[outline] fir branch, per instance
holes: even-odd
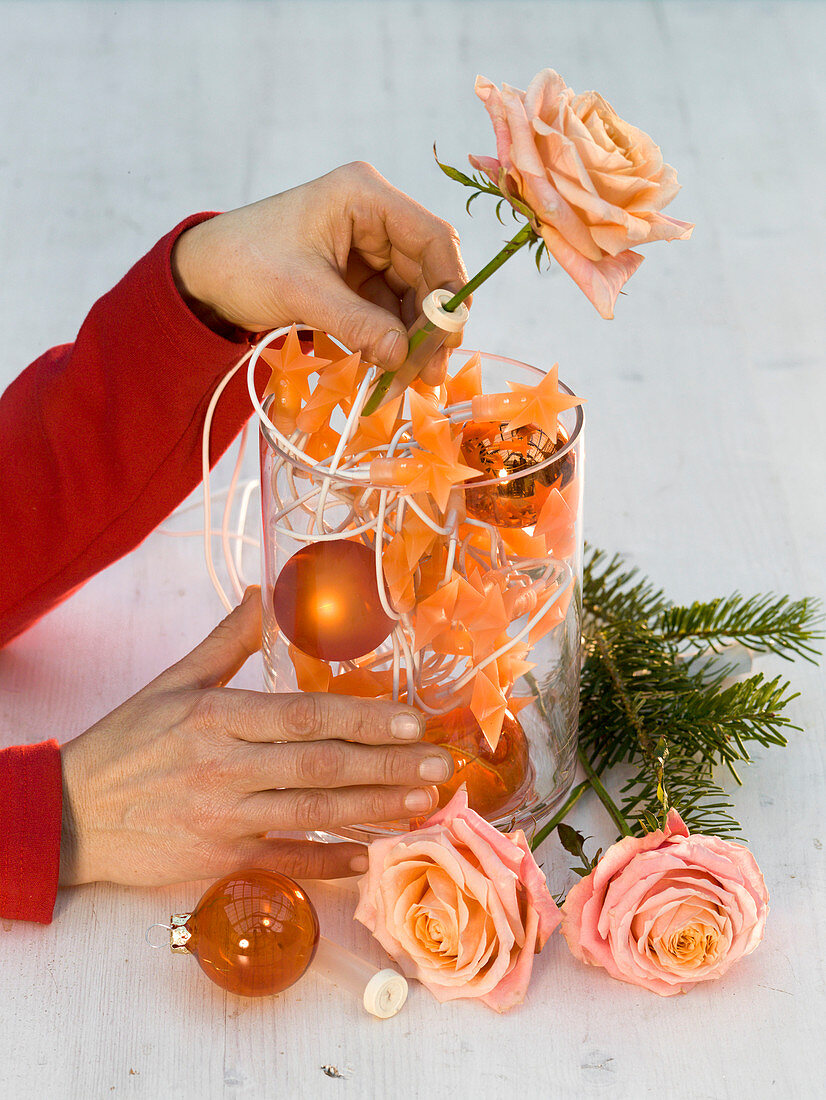
[[[690,829],[730,836],[742,831],[730,812],[732,804],[713,778],[714,749],[719,750],[719,742],[704,743],[701,730],[696,729],[688,715],[694,678],[689,669],[671,659],[667,645],[641,627],[633,630],[617,629],[610,638],[600,632],[597,645],[583,667],[580,747],[602,771],[627,763],[633,772],[621,790],[621,812],[634,835],[641,835],[660,824],[668,805],[675,806]],[[714,687],[700,689],[711,696]]]
[[[622,788],[619,812],[637,835],[658,826],[672,804],[692,830],[739,838],[742,829],[731,814],[732,802],[714,777],[714,768],[724,764],[739,784],[736,764],[750,761],[749,744],[784,745],[788,729],[797,729],[784,712],[796,695],[780,677],[767,681],[759,674],[723,687],[729,669],[691,650],[722,648],[727,641],[749,642],[751,648],[812,659],[822,635],[815,628],[821,619],[817,601],[760,596],[747,599],[739,595],[674,609],[660,590],[626,566],[618,555],[608,560],[603,552],[589,547],[583,578],[583,632],[585,656],[581,681],[580,747],[588,762],[600,775],[616,765],[627,765],[632,772]]]
[[[626,621],[647,623],[652,617],[661,614],[668,606],[662,590],[656,588],[645,578],[635,581],[638,575],[637,568],[626,569],[621,555],[615,554],[609,561],[604,551],[588,546],[583,571],[583,608],[586,624],[591,620],[596,624],[613,625]]]
[[[732,812],[733,806],[731,798],[714,779],[712,766],[694,756],[684,754],[672,743],[667,758],[667,787],[670,802],[677,810],[691,832],[710,834],[723,838],[743,840],[742,829]],[[629,778],[620,790],[622,811],[629,821],[635,835],[640,836],[662,824],[662,814],[655,811],[659,808],[656,777],[652,774],[643,779],[638,775]]]
[[[793,601],[788,596],[758,595],[748,598],[736,593],[731,596],[706,602],[696,601],[689,606],[665,608],[659,616],[655,627],[663,638],[676,644],[718,650],[725,645],[737,642],[757,652],[773,652],[786,659],[799,656],[814,662],[819,652],[815,643],[824,641],[824,633],[817,629],[824,620],[820,602],[809,598]]]

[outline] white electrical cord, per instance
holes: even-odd
[[[273,470],[270,487],[276,507],[269,523],[274,530],[300,543],[352,538],[373,531],[378,594],[385,614],[398,622],[388,639],[389,651],[378,650],[366,663],[343,662],[341,669],[376,668],[389,664],[394,699],[405,693],[409,702],[431,715],[443,714],[457,706],[458,693],[482,670],[517,646],[573,586],[573,575],[568,564],[550,559],[531,564],[542,567],[542,576],[530,585],[537,597],[519,631],[478,663],[468,657],[433,655],[424,661],[415,649],[410,614],[396,612],[388,598],[381,559],[388,521],[398,533],[402,528],[402,517],[407,506],[436,535],[450,539],[444,569],[445,583],[457,566],[464,573],[467,552],[480,562],[485,556],[465,539],[458,545],[458,513],[451,509],[443,527],[403,490],[380,489],[377,513],[361,524],[352,522],[371,494],[368,468],[354,468],[369,451],[343,459],[346,446],[356,427],[375,369],[368,372],[357,392],[333,456],[319,463],[302,449],[309,436],[297,430],[289,439],[273,425],[255,391],[254,371],[263,350],[293,326],[272,331],[246,352],[221,380],[209,402],[204,421],[202,439],[203,525],[202,531],[161,530],[170,536],[202,535],[206,571],[227,613],[234,608],[217,574],[212,551],[212,537],[219,537],[233,594],[240,601],[245,587],[242,565],[243,546],[260,544],[245,534],[250,498],[260,483],[254,478],[244,482],[235,530],[231,532],[232,514],[248,438],[249,424],[243,427],[229,487],[211,496],[209,454],[211,427],[217,403],[233,376],[247,362],[247,383],[252,405],[264,427],[283,451]],[[486,531],[490,538],[490,567],[513,574],[501,536],[491,524],[467,516],[463,522]],[[299,491],[287,454],[312,471],[316,484],[309,491]],[[398,427],[390,443],[381,449],[387,459],[394,456],[412,425],[408,420]],[[212,528],[212,502],[226,495],[221,526]],[[343,504],[350,508],[344,520],[329,522],[324,512]],[[468,403],[444,411],[453,420],[463,418],[471,410]],[[296,510],[306,514],[308,530],[297,530],[290,517]],[[284,466],[288,491],[284,502],[275,476]],[[356,484],[368,482],[354,507],[352,494]],[[424,686],[430,693],[427,703],[420,692]],[[186,505],[177,514],[190,510],[195,505]],[[416,446],[408,440],[403,446]]]
[[[216,573],[212,553],[211,539],[212,527],[210,485],[209,447],[212,421],[215,409],[220,398],[226,387],[238,371],[252,356],[254,349],[249,349],[227,373],[216,388],[209,403],[205,417],[202,436],[202,477],[204,498],[203,503],[203,545],[206,568],[211,581],[227,613],[232,611],[233,607]],[[242,449],[237,460],[232,482],[228,491],[222,528],[222,541],[226,549],[227,543],[225,533],[232,498],[243,453]],[[237,576],[231,570],[230,575],[232,581],[237,585]],[[242,444],[246,439],[246,426],[242,435]],[[243,591],[235,592],[239,600]]]

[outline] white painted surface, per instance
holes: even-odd
[[[0,232],[3,385],[49,344],[71,340],[91,302],[170,226],[191,210],[240,205],[356,158],[372,160],[392,181],[459,226],[471,271],[491,256],[503,233],[479,202],[472,222],[462,212],[463,196],[430,162],[432,141],[449,163],[493,149],[487,116],[471,92],[476,72],[523,87],[537,69],[551,64],[577,89],[599,88],[624,116],[653,134],[685,186],[669,212],[698,224],[692,242],[655,245],[607,324],[560,271],[539,278],[527,257],[512,261],[491,294],[478,293],[467,342],[542,365],[560,359],[562,375],[589,398],[587,528],[593,543],[624,552],[678,599],[772,589],[797,595],[826,593],[824,211],[826,168],[826,5],[806,2],[382,2],[193,3],[1,3],[0,10]],[[773,898],[764,944],[723,982],[665,1001],[576,964],[558,936],[538,960],[527,1004],[503,1019],[471,1002],[440,1006],[419,988],[396,1020],[377,1022],[313,977],[273,1001],[249,1002],[222,995],[190,960],[147,949],[144,928],[197,901],[199,885],[136,891],[101,884],[62,894],[51,927],[4,923],[0,929],[0,1097],[154,1098],[387,1097],[811,1097],[823,1095],[824,963],[821,914],[826,897],[823,817],[825,697],[821,670],[783,666],[803,693],[792,714],[804,730],[786,751],[760,752],[736,801]],[[1,743],[76,735],[198,640],[221,613],[200,564],[198,544],[154,535],[0,655]],[[351,917],[348,895],[314,886],[325,933],[379,962],[382,955]],[[552,842],[541,853],[555,892],[568,882],[563,856]],[[572,818],[605,842],[612,833],[586,806]],[[321,1065],[336,1065],[346,1079],[326,1078]]]

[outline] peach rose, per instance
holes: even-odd
[[[534,954],[540,951],[561,917],[521,830],[505,836],[469,808],[464,787],[420,829],[403,836],[378,839],[369,846],[369,869],[359,882],[360,898],[355,914],[406,973],[423,983],[441,1002],[459,998],[477,998],[500,1013],[523,1001],[531,974]]]
[[[527,205],[549,252],[575,281],[604,318],[612,319],[614,302],[621,288],[644,258],[628,249],[657,240],[688,239],[694,226],[659,213],[679,191],[675,169],[664,163],[659,148],[648,135],[623,121],[596,91],[576,95],[553,69],[545,69],[532,80],[526,92],[504,85],[501,91],[485,77],[477,77],[475,89],[492,119],[499,158],[469,156],[470,163],[488,176],[517,209]]]
[[[562,932],[575,956],[587,963],[603,967],[614,977],[666,996],[688,991],[697,983],[722,976],[739,959],[753,950],[762,938],[768,907],[764,879],[753,857],[745,847],[710,836],[690,834],[677,812],[670,810],[664,831],[654,831],[641,838],[624,838],[606,851],[594,871],[571,889],[563,905]]]

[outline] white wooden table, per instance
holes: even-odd
[[[692,242],[654,245],[609,324],[560,271],[538,277],[528,258],[518,258],[476,300],[467,343],[545,366],[559,359],[562,376],[588,397],[587,528],[590,541],[625,554],[679,600],[743,590],[826,594],[824,204],[826,172],[826,5],[806,2],[470,2],[122,3],[0,3],[0,235],[3,386],[45,347],[72,339],[91,302],[166,230],[191,210],[238,206],[360,157],[459,227],[471,271],[492,255],[503,233],[488,212],[466,219],[462,195],[431,163],[431,143],[452,164],[494,148],[487,116],[471,91],[476,72],[523,87],[540,67],[555,66],[578,91],[596,87],[629,119],[656,137],[685,188],[668,212],[698,224]],[[824,955],[821,914],[826,898],[823,807],[825,693],[820,669],[783,666],[803,693],[791,713],[803,730],[786,750],[758,753],[736,805],[769,885],[773,905],[764,944],[722,982],[664,1001],[575,962],[558,936],[538,960],[526,1005],[503,1018],[472,1002],[440,1006],[418,987],[398,1018],[379,1023],[314,976],[276,999],[245,1002],[213,988],[190,958],[149,950],[143,929],[196,902],[204,884],[145,891],[100,884],[60,894],[53,925],[0,925],[0,1097],[290,1098],[301,1097],[811,1097],[823,1095]],[[0,654],[0,737],[5,744],[76,735],[193,645],[220,616],[196,543],[155,535]],[[313,886],[325,932],[378,962],[382,954],[351,916],[351,900],[331,887]],[[540,852],[554,892],[571,881],[562,852],[550,841]],[[572,819],[605,843],[612,831],[588,803]],[[261,672],[253,661],[242,682],[258,687]]]

